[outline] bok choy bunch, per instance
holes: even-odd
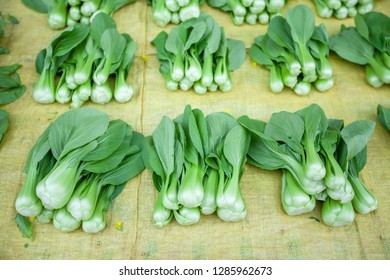
[[[159,26],[163,27],[170,23],[174,24],[178,24],[191,18],[197,18],[201,13],[200,9],[200,5],[206,1],[204,0],[147,0],[147,3],[152,6],[152,18],[155,23]]]
[[[168,224],[173,216],[180,225],[190,225],[199,222],[201,213],[207,215],[215,212],[223,221],[234,222],[243,220],[246,216],[247,210],[240,189],[239,182],[244,171],[243,166],[245,162],[250,140],[249,133],[243,128],[238,123],[233,117],[226,113],[213,113],[205,117],[202,111],[198,109],[192,109],[188,104],[183,114],[173,120],[165,115],[151,136],[146,137],[143,155],[145,166],[153,172],[153,182],[159,193],[153,212],[153,219],[156,226],[162,227]]]
[[[363,15],[356,15],[354,19],[355,21],[355,27],[346,27],[342,25],[340,32],[330,38],[330,49],[335,52],[344,59],[353,63],[365,66],[367,83],[376,88],[380,87],[384,84],[390,84],[390,17],[380,12],[370,12]]]
[[[134,2],[137,0],[21,0],[28,7],[40,13],[44,13],[48,15],[48,24],[53,29],[62,29],[68,26],[73,26],[77,23],[82,23],[88,25],[98,13],[104,13],[111,15],[124,6]]]
[[[34,88],[33,97],[38,103],[52,103],[56,101],[63,104],[70,102],[72,107],[77,108],[82,106],[84,102],[90,99],[93,103],[104,104],[114,99],[121,103],[129,101],[133,95],[133,87],[125,83],[134,59],[136,48],[136,42],[127,34],[121,34],[117,31],[115,23],[111,17],[104,13],[100,13],[94,17],[90,26],[79,24],[69,27],[59,34],[55,36],[47,48],[42,50],[36,57],[36,69],[40,77]],[[110,76],[115,80],[113,90],[110,84]]]
[[[323,18],[329,18],[333,16],[338,19],[344,19],[348,17],[353,17],[359,14],[364,14],[369,12],[373,10],[374,4],[374,0],[312,0],[316,8],[318,15]]]
[[[291,88],[297,95],[306,95],[310,93],[312,85],[319,91],[323,92],[331,88],[334,84],[332,67],[328,59],[329,53],[329,41],[327,32],[324,25],[315,26],[315,20],[313,12],[306,5],[299,5],[287,10],[285,17],[279,16],[274,17],[270,22],[266,34],[255,38],[255,42],[251,47],[249,53],[253,61],[257,64],[265,66],[270,72],[269,85],[271,90],[276,93],[280,92],[286,87]]]
[[[251,25],[255,25],[258,21],[261,24],[268,24],[270,20],[276,15],[279,15],[288,0],[206,0],[211,7],[221,9],[222,11],[230,13],[234,24],[237,25],[242,25],[244,22]]]
[[[251,133],[251,141],[248,153],[248,163],[266,170],[283,170],[281,197],[282,206],[287,215],[297,215],[312,211],[316,205],[316,200],[324,201],[322,208],[322,217],[325,224],[332,226],[338,226],[350,224],[354,219],[354,210],[360,213],[365,214],[377,209],[377,200],[359,176],[359,174],[365,165],[367,157],[367,145],[375,126],[374,122],[366,120],[355,121],[345,126],[343,120],[328,119],[320,106],[313,104],[294,113],[283,111],[272,114],[271,118],[268,123],[245,116],[240,117],[238,121]]]
[[[164,31],[160,32],[152,42],[157,49],[157,56],[160,62],[160,73],[164,76],[167,89],[174,91],[180,89],[186,91],[193,87],[196,93],[200,94],[204,94],[208,91],[215,91],[219,89],[223,92],[229,91],[232,86],[231,72],[239,68],[245,60],[246,54],[245,46],[243,42],[225,37],[224,30],[211,16],[202,13],[199,17],[190,19],[171,29],[169,34]]]
[[[46,223],[53,221],[55,228],[65,232],[73,231],[81,226],[85,232],[98,232],[105,228],[107,223],[105,213],[109,209],[112,202],[120,193],[128,180],[140,173],[144,168],[141,152],[144,138],[141,134],[132,130],[131,126],[120,120],[110,120],[106,113],[90,108],[83,108],[66,112],[57,118],[43,133],[38,139],[28,155],[25,171],[28,175],[15,202],[15,207],[18,213],[18,224],[21,229],[27,218],[36,217],[38,221]]]

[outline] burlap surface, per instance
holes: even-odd
[[[114,16],[120,31],[130,33],[138,44],[137,56],[128,80],[135,88],[136,93],[132,101],[124,105],[113,102],[103,106],[88,102],[85,106],[107,111],[112,119],[121,118],[146,135],[150,134],[164,115],[174,117],[181,114],[186,104],[202,109],[205,114],[217,111],[226,111],[237,117],[244,114],[267,121],[273,112],[284,110],[294,111],[314,103],[319,104],[330,118],[344,119],[346,123],[360,119],[369,119],[378,123],[368,147],[368,162],[361,175],[364,181],[377,197],[380,209],[367,215],[356,214],[355,222],[351,225],[332,229],[321,222],[321,206],[319,202],[313,212],[295,217],[288,217],[282,209],[280,199],[281,173],[261,170],[248,165],[241,182],[241,190],[248,207],[248,215],[244,221],[236,223],[222,222],[216,215],[202,216],[200,222],[192,226],[182,227],[173,221],[163,229],[153,227],[152,212],[157,193],[152,184],[151,173],[146,170],[128,183],[124,191],[116,200],[112,210],[108,214],[108,228],[97,234],[86,234],[81,229],[71,233],[62,233],[51,225],[36,224],[34,232],[36,238],[33,242],[22,237],[14,221],[15,214],[14,201],[26,176],[22,171],[28,153],[38,137],[53,119],[69,109],[67,105],[52,104],[48,105],[37,104],[32,98],[33,85],[38,79],[34,66],[35,57],[39,50],[45,48],[55,33],[48,27],[45,15],[39,14],[23,6],[20,1],[10,1],[0,0],[0,9],[4,14],[11,13],[20,20],[20,24],[8,28],[9,34],[1,41],[11,49],[11,54],[0,56],[2,66],[18,62],[24,65],[19,72],[27,90],[23,97],[12,104],[1,107],[9,112],[10,120],[9,129],[0,147],[0,259],[390,259],[390,135],[376,120],[376,106],[380,103],[390,108],[390,89],[388,85],[375,90],[366,83],[364,68],[344,61],[332,54],[330,59],[334,69],[335,86],[324,94],[314,90],[307,96],[301,97],[288,90],[278,94],[271,93],[268,86],[269,72],[263,68],[254,67],[248,57],[241,68],[233,73],[233,89],[228,93],[209,93],[203,96],[197,95],[193,92],[169,92],[159,71],[155,48],[149,43],[161,29],[151,21],[151,9],[141,0],[118,11]],[[203,5],[201,9],[212,15],[225,29],[227,36],[243,40],[249,49],[254,37],[264,33],[267,26],[234,26],[227,14]],[[341,24],[352,25],[354,20],[321,19],[316,16],[316,23],[324,22],[330,34],[337,32]],[[376,9],[390,15],[390,4],[386,1],[377,1]],[[292,1],[287,6],[304,3],[313,8],[311,1]],[[123,231],[118,231],[113,224],[118,221],[123,222]],[[147,62],[140,58],[146,54]]]

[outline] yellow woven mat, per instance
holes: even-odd
[[[35,57],[39,50],[46,47],[56,32],[47,27],[46,15],[39,14],[23,6],[20,1],[0,0],[0,9],[4,14],[11,13],[20,20],[20,24],[10,28],[10,34],[1,41],[10,48],[12,54],[0,56],[2,66],[18,62],[24,65],[19,73],[27,89],[23,97],[10,105],[2,106],[10,115],[9,129],[0,147],[0,259],[390,259],[390,134],[378,123],[368,147],[368,162],[362,173],[363,179],[378,199],[379,209],[367,215],[357,215],[352,225],[339,228],[330,228],[312,218],[321,218],[320,205],[311,213],[295,217],[288,217],[282,209],[280,199],[281,172],[263,171],[247,165],[240,185],[248,210],[247,219],[238,223],[224,223],[216,215],[202,216],[198,224],[187,227],[179,226],[174,220],[163,229],[155,228],[152,223],[152,210],[157,194],[152,184],[150,171],[146,171],[129,182],[124,191],[114,202],[113,210],[108,213],[108,227],[98,234],[87,234],[80,230],[70,233],[62,233],[50,225],[37,224],[35,228],[36,239],[32,242],[22,237],[14,221],[15,214],[14,201],[25,178],[22,171],[28,152],[42,132],[54,118],[68,110],[68,106],[59,104],[47,105],[38,104],[32,100],[32,88],[38,78],[34,66]],[[204,96],[197,95],[193,92],[169,92],[158,70],[159,64],[155,55],[156,51],[150,42],[160,30],[151,20],[151,8],[146,5],[145,0],[139,0],[114,14],[120,32],[130,33],[138,44],[137,56],[128,80],[135,88],[136,94],[130,103],[124,104],[113,102],[103,106],[87,103],[85,107],[93,107],[108,112],[112,119],[121,118],[146,135],[150,134],[164,115],[174,117],[182,113],[186,104],[202,109],[206,114],[217,111],[226,111],[237,117],[244,114],[267,121],[273,112],[283,110],[294,111],[313,103],[318,103],[330,118],[344,119],[346,123],[360,119],[376,120],[376,106],[380,103],[390,108],[390,85],[375,90],[365,82],[365,68],[343,61],[334,54],[330,59],[334,69],[335,86],[325,94],[314,91],[302,98],[287,90],[280,94],[271,93],[268,86],[268,70],[252,66],[249,57],[240,69],[233,73],[233,89],[228,93],[209,93]],[[212,15],[225,29],[227,36],[243,40],[248,48],[252,44],[254,37],[265,33],[267,26],[234,26],[227,14],[204,5],[201,9]],[[324,22],[330,34],[338,32],[340,24],[352,25],[354,20],[321,19],[316,17],[317,23]],[[386,1],[377,1],[376,9],[390,15],[390,4]],[[313,8],[311,1],[298,1],[290,0],[288,6],[304,3]],[[114,226],[117,221],[123,222],[123,231],[118,231]],[[140,58],[147,54],[147,62]]]

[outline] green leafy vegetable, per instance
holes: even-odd
[[[144,139],[143,135],[132,130],[131,126],[120,120],[109,121],[107,114],[91,108],[85,108],[67,112],[58,117],[43,133],[29,153],[26,166],[27,178],[15,202],[15,207],[19,214],[25,217],[37,217],[39,222],[47,223],[52,220],[55,227],[66,232],[75,230],[81,226],[87,232],[98,232],[106,226],[104,215],[110,207],[112,202],[120,193],[128,180],[139,174],[145,168],[141,155]]]
[[[223,93],[228,91],[232,88],[231,72],[238,69],[244,61],[246,56],[245,45],[241,41],[225,38],[223,29],[209,16],[203,13],[197,18],[192,18],[173,28],[168,35],[165,31],[161,31],[151,43],[157,48],[157,56],[160,62],[160,72],[164,76],[168,90],[176,90],[180,87],[181,90],[188,90],[193,87],[196,93],[201,94],[205,94],[208,90],[213,91],[220,89]]]
[[[347,160],[350,160],[358,154],[366,147],[375,127],[375,122],[370,121],[359,120],[361,121],[355,121],[351,123],[340,131],[340,134],[345,143],[347,147]]]
[[[9,66],[0,66],[0,105],[4,105],[13,102],[22,96],[25,90],[25,86],[21,82],[19,74],[17,72],[21,66],[20,64],[14,64]],[[7,25],[7,22],[0,11],[0,38],[4,37],[4,31]],[[18,20],[14,17],[8,14],[8,21],[13,24],[17,24]],[[10,51],[4,47],[0,47],[0,54],[6,54]]]
[[[183,206],[182,206],[178,209],[180,210],[174,210],[173,213],[176,220],[180,225],[186,226],[191,225],[197,223],[200,219],[200,213],[199,208],[190,208]]]
[[[205,116],[201,110],[192,108],[187,104],[183,114],[172,120],[164,116],[152,135],[146,138],[142,154],[146,167],[153,172],[153,182],[159,193],[154,209],[153,218],[156,226],[161,227],[166,226],[173,216],[180,225],[190,225],[198,222],[200,218],[200,213],[207,215],[217,212],[218,216],[224,221],[233,222],[244,220],[247,212],[245,203],[240,191],[239,182],[244,171],[243,167],[246,161],[246,156],[250,140],[248,132],[240,126],[234,118],[226,113],[213,113]]]
[[[165,208],[165,207],[162,202],[162,197],[161,193],[160,193],[154,206],[153,213],[153,218],[154,222],[157,227],[161,228],[167,225],[171,220],[173,216],[173,212],[171,209]]]
[[[368,12],[367,14],[354,16],[356,27],[348,27],[342,26],[340,32],[330,38],[330,49],[338,54],[340,57],[353,63],[365,66],[366,70],[366,78],[368,83],[372,86],[376,88],[390,83],[390,48],[388,43],[390,23],[390,18],[382,13],[376,12]],[[353,45],[349,44],[353,41]]]
[[[36,101],[42,103],[51,103],[55,101],[62,103],[71,102],[71,107],[77,108],[81,106],[90,98],[93,103],[106,104],[114,97],[116,101],[123,103],[129,101],[133,95],[133,88],[126,83],[135,54],[136,44],[129,34],[121,34],[117,31],[115,21],[105,13],[98,13],[94,18],[90,27],[83,24],[77,24],[66,29],[55,37],[46,49],[39,52],[36,58],[36,70],[41,76],[35,87],[33,96]],[[113,91],[109,82],[109,76],[115,76],[115,85]],[[56,76],[60,76],[56,85]]]
[[[354,197],[352,203],[354,208],[357,212],[362,214],[366,214],[375,210],[379,207],[376,199],[372,192],[368,188],[365,184],[363,180],[359,177],[359,173],[364,167],[366,163],[367,153],[367,149],[365,148],[358,154],[349,162],[348,173],[348,179],[354,191]]]
[[[246,216],[247,212],[245,203],[240,191],[239,183],[243,170],[243,166],[246,161],[246,154],[248,150],[250,142],[249,133],[241,126],[237,125],[226,135],[223,148],[223,154],[227,161],[231,166],[232,172],[232,176],[222,181],[223,178],[220,178],[221,182],[218,189],[217,198],[217,204],[218,208],[217,211],[218,215],[222,220],[232,222],[243,220]]]
[[[325,115],[325,114],[320,106],[313,104],[303,109],[298,111],[297,114],[303,119],[304,123],[305,130],[302,141],[305,153],[303,164],[306,176],[308,179],[316,181],[322,180],[325,176],[326,171],[323,163],[318,153],[320,148],[319,142],[325,132],[328,125],[328,120]]]
[[[309,76],[314,75],[312,71],[315,71],[315,65],[314,60],[310,54],[308,50],[307,45],[315,30],[315,26],[314,15],[308,7],[303,5],[301,6],[297,6],[288,10],[286,13],[286,21],[290,28],[291,32],[291,36],[293,40],[296,53],[295,53],[302,66],[302,73]]]
[[[15,209],[22,215],[28,217],[34,217],[39,215],[43,209],[42,201],[38,197],[36,191],[37,183],[47,175],[53,167],[54,163],[53,153],[49,152],[50,148],[48,138],[48,131],[46,129],[38,139],[34,146],[30,151],[27,161],[25,169],[27,177],[15,201]]]
[[[60,116],[51,126],[48,138],[54,157],[60,160],[70,152],[75,149],[83,146],[92,141],[104,133],[107,129],[109,125],[107,115],[96,110],[88,108],[74,111],[71,113],[66,113]],[[85,120],[82,124],[79,123],[80,119]]]
[[[54,210],[53,219],[53,226],[57,229],[63,232],[70,232],[75,230],[80,227],[81,223],[81,221],[75,218],[66,208],[67,207],[64,207]]]
[[[310,195],[305,192],[299,184],[291,173],[291,172],[286,169],[283,170],[282,184],[281,199],[283,208],[287,214],[291,216],[295,215],[299,215],[304,213],[311,212],[315,208],[316,200],[314,195]]]
[[[375,127],[375,123],[367,120],[361,120],[355,121],[345,126],[343,120],[328,119],[320,106],[313,104],[294,113],[284,112],[274,113],[268,123],[242,116],[237,120],[251,135],[251,141],[247,156],[249,163],[257,167],[268,170],[283,170],[281,198],[283,208],[288,215],[297,215],[314,210],[316,200],[324,201],[322,209],[322,217],[325,224],[332,226],[339,226],[352,223],[354,219],[354,208],[357,212],[365,214],[378,208],[376,199],[359,176],[366,162],[367,154],[367,145]]]
[[[17,72],[21,66],[20,64],[14,64],[9,66],[0,66],[0,106],[8,104],[13,102],[20,98],[24,94],[26,87],[22,83],[19,75]],[[8,128],[8,113],[5,111],[0,109],[0,143],[2,140],[4,135]],[[5,31],[4,31],[7,25],[7,22],[0,11],[0,40],[4,35]],[[17,19],[11,15],[8,15],[8,21],[14,24],[20,23]],[[0,54],[6,54],[10,51],[5,47],[0,46]]]
[[[29,8],[40,13],[47,13],[48,11],[48,3],[52,1],[48,0],[22,0],[22,3],[28,7]]]
[[[67,24],[67,0],[54,0],[46,3],[48,3],[48,22],[49,26],[53,29],[60,29],[64,28]]]
[[[329,226],[335,226],[333,227],[340,226],[348,225],[353,223],[355,216],[354,209],[352,203],[353,202],[349,202],[344,204],[329,197],[324,201],[322,208],[322,219],[325,224]]]
[[[103,84],[107,81],[109,75],[115,71],[119,66],[125,49],[126,43],[126,39],[122,36],[119,33],[116,29],[115,23],[113,22],[112,18],[103,13],[99,13],[94,19],[91,28],[91,36],[102,51],[103,53],[103,58],[98,65],[94,73],[93,78],[94,82],[99,86]],[[107,27],[111,25],[113,26],[113,28]]]
[[[54,212],[55,211],[44,208],[36,218],[39,223],[49,223],[53,220]]]
[[[127,84],[126,80],[128,76],[133,62],[134,62],[135,52],[137,47],[135,41],[131,37],[131,36],[126,34],[122,34],[126,41],[126,43],[122,59],[120,64],[117,70],[116,76],[114,96],[115,100],[121,103],[128,102],[132,98],[134,91],[132,86]]]
[[[17,214],[15,218],[17,225],[21,232],[23,237],[29,238],[29,239],[33,240],[33,223],[27,218],[19,214]]]
[[[318,91],[324,92],[333,86],[332,67],[328,60],[329,52],[329,41],[326,29],[323,24],[315,27],[314,15],[308,7],[304,5],[299,5],[287,10],[285,18],[280,16],[275,17],[271,20],[266,34],[255,38],[255,42],[251,47],[249,53],[252,58],[256,63],[266,66],[270,71],[270,80],[269,84],[272,91],[277,93],[282,91],[285,86],[293,89],[296,94],[301,95],[306,95],[310,92],[312,83]]]
[[[90,219],[82,221],[82,227],[85,232],[92,233],[96,233],[102,230],[106,227],[107,222],[105,213],[110,209],[111,209],[113,200],[121,193],[125,185],[126,184],[122,184],[115,186],[111,185],[103,189],[103,190],[99,195],[96,205],[95,209]]]

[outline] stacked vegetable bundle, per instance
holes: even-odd
[[[121,34],[117,31],[115,23],[111,17],[104,13],[99,13],[94,19],[90,26],[79,24],[68,28],[61,33],[55,36],[47,48],[42,50],[36,58],[36,70],[41,76],[35,86],[33,96],[36,101],[42,103],[51,103],[55,101],[65,103],[72,101],[71,106],[77,108],[89,99],[96,103],[103,104],[108,103],[114,97],[117,102],[127,102],[133,97],[133,88],[126,83],[130,68],[133,62],[137,43],[127,34]],[[109,77],[115,75],[115,85],[113,93],[110,85]],[[57,75],[61,76],[56,84],[55,80]]]
[[[13,102],[21,97],[25,91],[25,86],[21,82],[19,74],[17,72],[21,65],[19,64],[14,64],[9,66],[0,66],[0,106],[8,104]],[[0,11],[0,40],[4,36],[6,27],[7,27],[8,23],[14,24],[18,24],[19,22],[16,18],[9,14],[7,20]],[[4,110],[0,110],[0,143],[2,140],[4,135],[8,128],[8,113]],[[0,46],[0,55],[9,53],[9,49],[4,46]]]
[[[353,17],[359,14],[364,14],[373,10],[374,4],[374,0],[312,0],[316,7],[318,15],[323,18],[329,18],[333,16],[339,19],[344,19],[348,17]]]
[[[283,170],[281,198],[283,208],[288,215],[299,215],[313,210],[317,200],[324,201],[322,207],[322,218],[324,223],[331,226],[340,226],[352,223],[354,219],[354,209],[360,213],[365,214],[377,209],[377,201],[359,177],[359,173],[364,167],[367,157],[367,144],[375,126],[374,122],[366,120],[355,121],[345,126],[343,120],[328,119],[320,106],[313,104],[294,113],[284,111],[273,114],[268,123],[242,116],[238,121],[252,134],[250,147],[248,151],[248,163],[267,170]]]
[[[287,2],[287,0],[207,0],[208,4],[212,7],[217,8],[230,13],[234,24],[241,25],[245,22],[251,25],[255,25],[257,21],[262,24],[268,24],[270,20],[273,16],[278,15]]]
[[[182,225],[190,225],[198,222],[200,218],[200,213],[208,215],[216,211],[218,215],[222,220],[230,222],[240,221],[246,217],[246,206],[240,191],[239,182],[244,171],[243,166],[245,162],[250,140],[249,133],[243,128],[238,123],[233,117],[226,113],[212,113],[205,117],[202,111],[198,109],[192,109],[188,104],[183,114],[173,120],[164,116],[152,135],[146,138],[143,156],[145,166],[153,172],[153,181],[156,188],[160,193],[154,208],[153,218],[156,226],[161,227],[167,225],[174,215],[177,222]]]
[[[124,187],[126,182],[144,169],[141,153],[142,143],[144,139],[142,135],[132,130],[131,126],[120,120],[109,121],[108,115],[95,109],[85,108],[66,112],[58,117],[43,133],[38,139],[28,156],[26,167],[27,177],[15,203],[15,207],[18,212],[17,221],[19,226],[22,230],[28,221],[23,217],[36,217],[39,222],[48,223],[52,220],[55,227],[65,232],[73,231],[81,226],[85,232],[98,232],[106,226],[105,211],[110,207],[111,203]]]
[[[367,82],[372,86],[376,88],[380,87],[384,84],[390,84],[390,17],[378,12],[370,12],[364,15],[359,15],[355,16],[355,27],[346,27],[342,25],[340,32],[330,38],[330,49],[335,52],[344,59],[360,65],[365,65]]]
[[[97,14],[102,12],[110,15],[119,9],[128,4],[135,2],[137,0],[21,0],[28,7],[40,13],[46,13],[48,16],[48,24],[53,29],[61,29],[67,26],[73,26],[77,23],[81,23],[89,25],[90,23]]]
[[[159,26],[163,27],[170,23],[178,24],[187,20],[191,18],[195,18],[199,17],[200,13],[200,5],[204,3],[205,0],[147,0],[147,4],[152,5],[152,17],[154,22]]]
[[[224,30],[212,17],[202,13],[199,17],[190,19],[171,29],[169,35],[164,31],[160,32],[152,42],[157,49],[157,56],[160,62],[160,72],[164,76],[168,90],[176,91],[179,87],[183,90],[188,90],[193,87],[196,93],[201,94],[219,89],[224,92],[230,91],[232,85],[232,81],[229,73],[239,68],[245,59],[246,55],[245,46],[243,42],[225,37]]]
[[[273,92],[281,92],[286,86],[294,90],[297,95],[307,95],[311,90],[311,84],[314,83],[315,88],[319,91],[325,91],[333,86],[332,67],[328,59],[329,51],[328,40],[328,36],[324,25],[315,26],[314,14],[306,5],[299,5],[287,10],[285,18],[281,16],[277,16],[272,19],[270,23],[266,34],[256,38],[254,43],[250,49],[250,55],[256,63],[266,66],[270,72],[270,87]]]

